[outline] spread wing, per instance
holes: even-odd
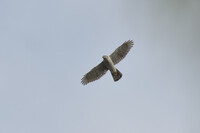
[[[134,45],[132,40],[129,40],[125,42],[114,51],[110,56],[110,57],[112,60],[114,64],[116,64],[120,62],[127,54],[130,50],[133,45]]]
[[[84,85],[88,84],[88,83],[99,79],[100,78],[107,72],[108,68],[104,65],[103,60],[100,64],[95,67],[90,71],[86,74],[84,76],[82,79],[81,83]]]

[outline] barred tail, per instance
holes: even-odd
[[[117,72],[115,73],[111,73],[114,80],[114,81],[118,81],[122,76],[122,73],[117,69],[116,68]]]

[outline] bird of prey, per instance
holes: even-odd
[[[90,82],[97,80],[103,76],[108,70],[110,71],[114,81],[118,81],[122,76],[122,74],[115,66],[115,64],[119,63],[127,54],[130,50],[131,48],[134,44],[132,40],[129,40],[125,42],[115,50],[112,54],[108,56],[104,55],[102,56],[103,60],[102,62],[92,69],[86,74],[84,76],[82,79],[81,83],[84,85],[88,84]]]

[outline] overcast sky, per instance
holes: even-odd
[[[84,0],[0,0],[0,132],[3,133],[200,133],[200,43],[200,1],[196,0]],[[109,55],[120,45],[129,39],[133,40],[135,44],[125,59],[116,66],[124,75],[118,82],[114,82],[109,72],[99,80],[84,86],[80,83],[82,76],[95,66],[102,61],[102,55]]]

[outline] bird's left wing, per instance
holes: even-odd
[[[103,60],[100,64],[95,67],[90,71],[86,74],[84,76],[82,79],[81,83],[84,85],[88,84],[88,83],[99,79],[100,78],[107,72],[108,68],[104,65]]]
[[[110,57],[112,60],[114,64],[116,64],[120,62],[128,53],[133,45],[134,45],[132,40],[129,40],[125,42],[114,51],[110,56]]]

